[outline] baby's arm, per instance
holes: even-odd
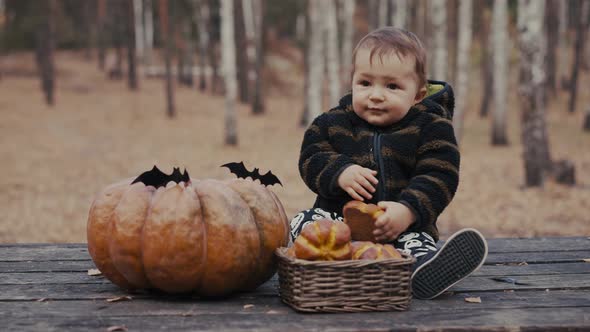
[[[417,151],[414,173],[408,185],[400,194],[399,203],[404,205],[413,212],[416,218],[415,222],[419,228],[426,225],[433,225],[440,214],[451,201],[458,187],[459,177],[460,156],[451,121],[447,119],[438,118],[423,129],[421,143]]]
[[[324,197],[344,197],[348,194],[343,190],[339,188],[337,181],[339,177],[348,166],[354,165],[354,161],[349,157],[336,151],[330,144],[328,130],[328,113],[324,113],[315,119],[306,131],[304,137],[300,153],[299,166],[300,175],[308,187],[317,194]]]

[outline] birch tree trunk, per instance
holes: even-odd
[[[323,25],[320,16],[321,0],[308,0],[308,6],[310,26],[310,30],[308,34],[309,38],[308,59],[309,69],[308,97],[306,101],[308,104],[308,117],[306,122],[309,124],[318,116],[322,113],[322,95],[324,64],[322,55],[323,51],[323,37],[322,39]]]
[[[547,46],[546,69],[546,81],[545,85],[547,90],[544,96],[546,102],[548,95],[555,96],[557,85],[557,63],[556,65],[557,57],[557,48],[559,43],[558,40],[559,39],[558,30],[554,28],[558,25],[558,12],[560,0],[547,0],[545,14],[545,29],[544,31],[547,37]]]
[[[192,33],[192,19],[189,14],[182,23],[182,32],[183,38],[185,42],[185,48],[183,56],[184,60],[184,63],[182,75],[182,83],[190,87],[194,86],[193,85],[193,58],[195,50],[193,38]]]
[[[470,62],[472,31],[472,0],[460,0],[459,11],[458,36],[457,65],[456,80],[457,80],[455,113],[453,118],[456,139],[460,143],[462,136],[465,110],[467,101],[469,76],[471,67]]]
[[[237,95],[236,60],[236,55],[234,31],[234,11],[233,0],[220,0],[221,31],[222,59],[222,70],[225,86],[225,145],[237,145],[237,139],[236,116],[235,107]]]
[[[567,50],[568,24],[569,26],[568,13],[569,8],[568,5],[569,1],[559,1],[559,11],[558,36],[559,34],[558,43],[558,49],[563,50]],[[565,67],[564,54],[567,54],[567,52],[561,52],[557,58],[557,75],[556,79],[560,89],[564,89],[565,87],[562,83],[561,78],[567,70]]]
[[[236,48],[242,52],[236,52],[236,70],[238,89],[237,87],[238,95],[238,99],[240,103],[249,103],[249,92],[250,88],[248,84],[248,64],[249,64],[246,52],[243,51],[247,49],[247,43],[245,31],[243,8],[244,1],[234,1],[234,35]]]
[[[409,16],[409,13],[407,0],[391,0],[390,5],[392,9],[393,14],[392,15],[392,25],[395,27],[404,29],[408,26],[406,17]]]
[[[208,29],[209,21],[209,8],[207,0],[193,0],[194,8],[198,12],[194,14],[197,18],[197,24],[199,39],[199,53],[198,57],[199,61],[199,87],[200,91],[205,91],[207,88],[207,78],[206,72],[208,64],[208,56],[207,49],[209,46],[209,33]]]
[[[154,40],[154,34],[153,13],[152,0],[144,0],[145,2],[143,7],[144,9],[143,13],[144,23],[144,33],[142,36],[143,40],[144,38],[143,63],[147,65],[151,65],[152,61],[153,46]]]
[[[254,78],[255,84],[252,108],[252,112],[255,114],[261,114],[265,112],[265,104],[264,93],[263,76],[264,62],[266,46],[265,38],[266,24],[264,17],[265,8],[262,0],[253,0],[253,7],[256,29],[255,35],[256,49],[255,74]]]
[[[388,0],[379,0],[378,9],[378,28],[383,27],[388,25]],[[328,14],[326,12],[322,12],[326,14]]]
[[[173,38],[171,33],[172,29],[172,23],[170,17],[173,16],[169,14],[169,4],[168,0],[159,0],[160,20],[160,26],[162,38],[164,42],[165,78],[165,90],[167,102],[167,115],[171,118],[175,117],[176,113],[175,110],[173,81],[172,77],[171,68],[172,46]]]
[[[433,70],[433,79],[442,81],[446,80],[447,58],[447,39],[446,8],[446,4],[445,0],[433,0],[429,2],[430,8],[430,12],[434,37],[433,44],[433,60],[432,64]]]
[[[143,13],[143,0],[133,0],[133,7],[134,23],[135,46],[136,54],[138,59],[143,60],[144,52],[144,37],[143,39],[144,34]]]
[[[246,46],[247,71],[247,84],[249,88],[247,100],[248,103],[252,104],[254,92],[252,91],[255,86],[256,78],[257,73],[255,69],[256,63],[256,26],[254,17],[252,0],[242,0],[243,17],[245,34]]]
[[[507,68],[508,62],[508,56],[506,47],[507,41],[507,0],[494,0],[492,23],[492,29],[493,69],[493,100],[494,109],[493,112],[492,135],[492,145],[508,145],[506,130],[507,124],[506,111],[507,113],[507,100],[506,100],[508,85],[508,72]]]
[[[373,30],[379,27],[379,8],[380,4],[379,1],[381,0],[368,0],[367,8],[368,14],[367,20],[368,22],[369,27],[369,31]]]
[[[136,65],[136,40],[142,38],[136,38],[136,30],[137,32],[135,21],[137,19],[141,20],[141,16],[136,17],[136,13],[134,9],[135,1],[133,0],[128,0],[126,8],[127,18],[126,34],[127,52],[128,59],[127,63],[128,75],[128,86],[130,90],[138,90],[138,83]]]
[[[323,8],[322,12],[325,16],[324,26],[325,30],[324,34],[326,49],[326,59],[327,75],[329,87],[329,101],[331,106],[336,106],[341,96],[340,86],[341,87],[339,54],[338,49],[338,32],[336,11],[335,0],[322,0],[322,4]]]
[[[488,116],[490,103],[493,98],[493,82],[494,76],[492,71],[493,69],[492,48],[491,27],[490,29],[491,21],[490,17],[491,15],[488,6],[485,6],[481,15],[481,29],[480,46],[482,55],[481,65],[483,93],[479,113],[480,117],[484,117]],[[488,0],[479,0],[483,2]]]
[[[348,0],[340,0],[341,11],[342,15],[342,34],[341,57],[342,61],[341,66],[342,70],[341,79],[342,84],[341,91],[344,92],[351,90],[352,57],[354,34],[354,24],[352,24],[355,12],[355,2]]]
[[[572,64],[569,86],[570,90],[570,97],[568,107],[569,112],[574,112],[575,110],[577,96],[579,71],[581,70],[583,52],[586,35],[586,31],[588,22],[588,11],[590,7],[590,1],[586,0],[581,0],[580,9],[581,14],[578,16],[578,20],[576,28],[576,37],[574,51],[574,60]]]
[[[526,186],[543,186],[545,170],[549,170],[551,163],[549,153],[547,132],[545,122],[545,108],[543,102],[544,82],[545,78],[544,67],[544,56],[545,50],[543,24],[545,1],[535,0],[518,0],[518,16],[517,23],[519,35],[520,64],[519,87],[519,95],[521,111],[521,134],[524,147],[523,156],[524,161]]]

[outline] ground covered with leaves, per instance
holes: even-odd
[[[0,60],[6,74],[0,80],[0,154],[2,161],[0,168],[0,242],[85,242],[87,214],[94,195],[109,184],[124,178],[134,177],[156,165],[168,173],[176,166],[187,169],[192,178],[229,178],[233,176],[220,164],[243,160],[248,168],[259,167],[262,173],[270,169],[280,178],[285,187],[273,186],[289,216],[312,205],[314,197],[299,177],[297,165],[298,154],[304,130],[298,125],[303,107],[301,66],[293,64],[289,59],[273,56],[268,59],[274,71],[267,79],[271,86],[265,115],[252,116],[247,105],[237,105],[238,147],[225,146],[223,142],[225,101],[223,96],[201,93],[195,88],[176,86],[177,117],[166,118],[163,80],[141,78],[138,92],[129,91],[125,81],[109,81],[94,62],[88,62],[80,54],[63,52],[57,55],[58,73],[56,106],[50,108],[44,104],[39,82],[34,75],[32,54],[12,54]],[[549,99],[547,118],[552,159],[570,159],[576,167],[577,186],[567,187],[549,181],[543,188],[523,188],[524,180],[516,75],[510,84],[508,133],[510,144],[504,147],[490,146],[491,119],[478,117],[481,83],[474,73],[461,149],[462,155],[460,186],[455,199],[440,217],[438,223],[442,238],[463,227],[477,227],[486,237],[513,237],[590,235],[590,133],[582,131],[583,112],[590,104],[590,91],[581,88],[577,112],[570,114],[566,110],[569,95],[562,93]],[[590,76],[583,72],[580,87],[588,86]]]

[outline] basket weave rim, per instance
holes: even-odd
[[[329,267],[336,267],[340,266],[345,267],[363,267],[373,265],[403,265],[416,263],[416,258],[411,255],[401,252],[400,252],[403,258],[376,259],[364,259],[332,261],[312,261],[291,257],[286,254],[287,247],[280,247],[275,250],[275,254],[282,260],[290,264],[294,264],[306,266]]]

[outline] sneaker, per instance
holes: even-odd
[[[412,275],[412,291],[415,298],[422,299],[431,299],[438,296],[451,287],[477,270],[484,262],[487,256],[488,249],[487,244],[482,234],[476,230],[468,228],[453,234],[432,258],[417,268]]]

